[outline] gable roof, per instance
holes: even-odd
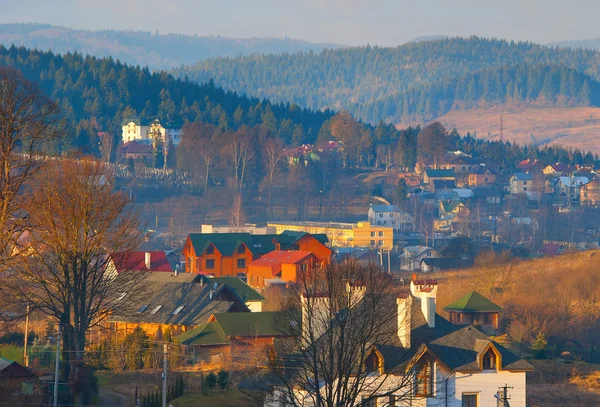
[[[454,169],[428,169],[424,171],[429,178],[442,177],[453,177],[453,179],[456,175]]]
[[[436,339],[425,345],[428,350],[430,351],[449,368],[454,371],[482,371],[479,362],[479,357],[483,351],[487,349],[490,344],[500,353],[502,361],[501,369],[516,371],[531,371],[534,369],[530,364],[519,358],[507,349],[492,340],[487,336],[472,326],[468,326]]]
[[[255,235],[248,233],[192,233],[188,235],[195,252],[199,255],[205,251],[211,243],[224,256],[230,256],[237,250],[240,245],[244,244],[250,251],[253,255],[264,255],[276,249],[276,243],[280,244],[280,248],[284,250],[297,242],[305,236],[311,236],[324,245],[329,240],[325,234],[311,234],[303,232],[291,231],[286,230],[280,234],[275,234]]]
[[[211,314],[238,311],[248,311],[243,300],[239,298],[235,290],[224,284],[217,284],[216,290],[213,284],[204,284],[201,276],[188,273],[179,274],[176,278],[166,273],[154,273],[155,275],[148,279],[148,286],[144,288],[148,294],[142,298],[136,298],[127,304],[129,309],[120,311],[111,316],[110,320],[114,321],[138,323],[196,326],[207,322]],[[188,275],[194,277],[190,282]],[[176,313],[179,306],[183,308]],[[126,296],[122,301],[128,301]],[[180,275],[183,279],[179,280]]]
[[[513,179],[521,181],[529,181],[533,179],[533,178],[532,174],[529,173],[517,172],[512,175],[511,179]]]
[[[37,377],[34,373],[27,368],[16,362],[12,360],[7,359],[0,357],[0,379],[5,378],[28,378]]]
[[[501,312],[503,309],[482,295],[475,291],[472,291],[444,308],[447,311],[470,312]]]
[[[135,140],[133,140],[124,144],[120,149],[121,154],[150,154],[153,152],[153,148],[151,144],[146,143],[142,143]]]
[[[195,328],[177,337],[180,344],[191,346],[209,346],[229,344],[232,337],[273,337],[282,335],[280,331],[275,328],[278,320],[283,313],[277,312],[258,312],[254,313],[215,313],[210,317],[210,321]]]
[[[219,285],[224,284],[232,288],[240,298],[246,302],[251,301],[264,301],[264,297],[248,285],[238,277],[215,277],[206,280],[210,283],[215,282],[219,284]]]
[[[436,189],[444,189],[442,188],[452,189],[456,188],[456,184],[455,180],[454,180],[453,180],[433,179],[433,184]]]
[[[382,212],[401,212],[400,208],[396,205],[370,205],[370,207],[373,211],[377,213]]]
[[[135,252],[128,252],[112,253],[111,258],[118,274],[124,271],[145,271],[172,272],[174,271],[169,261],[168,260],[166,252],[162,251],[156,251],[146,252],[139,251]],[[145,259],[146,253],[150,253],[150,269],[146,268]]]

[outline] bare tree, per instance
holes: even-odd
[[[263,143],[264,152],[263,157],[267,171],[267,180],[268,186],[270,214],[273,216],[273,192],[275,172],[283,156],[283,144],[280,139],[271,138],[267,138]]]
[[[227,166],[230,170],[234,189],[240,193],[244,186],[248,174],[249,168],[254,162],[256,157],[254,146],[247,129],[243,128],[237,132],[223,135],[226,140],[222,152],[224,159],[228,164]]]
[[[329,266],[324,270],[315,270],[302,274],[298,288],[298,294],[301,299],[276,325],[289,339],[282,340],[277,347],[277,356],[271,352],[270,376],[275,388],[274,398],[286,405],[326,407],[372,405],[390,406],[401,400],[410,400],[413,394],[414,375],[409,352],[410,347],[403,347],[400,336],[410,330],[409,318],[404,317],[410,308],[409,300],[398,299],[398,294],[391,289],[391,281],[377,266],[363,267],[353,261]]]
[[[11,253],[15,239],[20,238],[23,226],[22,193],[24,188],[33,175],[41,166],[43,162],[37,155],[49,143],[58,138],[58,127],[60,123],[57,106],[42,94],[40,90],[31,82],[24,78],[20,72],[10,67],[0,67],[0,266],[12,258]]]
[[[63,160],[47,167],[46,171],[38,173],[33,180],[32,189],[26,196],[30,237],[28,249],[20,253],[17,272],[11,282],[11,288],[36,309],[58,320],[63,338],[63,359],[68,362],[65,371],[74,387],[75,393],[79,393],[85,382],[84,356],[87,332],[91,328],[98,325],[113,311],[125,312],[131,298],[139,295],[143,285],[143,274],[136,272],[121,273],[118,277],[111,276],[107,271],[110,254],[131,251],[142,241],[137,214],[128,205],[128,200],[123,194],[113,192],[114,178],[103,163],[86,159],[81,160]]]

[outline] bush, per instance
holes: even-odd
[[[217,380],[218,384],[221,389],[221,390],[225,390],[227,387],[229,383],[229,373],[225,371],[219,371]]]
[[[216,386],[217,382],[217,376],[212,372],[210,372],[206,377],[204,381],[204,384],[212,391],[215,386]]]

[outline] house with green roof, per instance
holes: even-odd
[[[193,348],[196,361],[210,361],[217,357],[230,356],[246,356],[254,350],[261,352],[267,347],[273,346],[275,338],[287,336],[277,329],[278,322],[285,317],[284,313],[276,312],[255,312],[253,313],[215,313],[209,318],[208,322],[182,334],[175,339],[182,345]]]
[[[494,332],[498,330],[499,324],[499,317],[503,309],[476,291],[472,291],[444,308],[449,314],[450,322],[456,325],[474,325],[479,326],[485,330]]]
[[[237,277],[246,275],[248,265],[253,261],[275,250],[303,250],[312,252],[321,262],[328,263],[331,258],[333,251],[326,245],[328,241],[326,234],[314,234],[292,231],[285,231],[280,234],[255,235],[248,233],[191,233],[186,240],[182,253],[185,258],[185,272],[199,273],[216,277],[231,276]]]

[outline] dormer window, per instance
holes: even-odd
[[[376,352],[374,351],[373,350],[365,360],[365,369],[366,373],[379,373],[380,359]]]
[[[492,349],[490,349],[484,354],[483,359],[482,365],[483,370],[496,370],[497,365],[496,362],[496,355]]]
[[[215,254],[214,253],[214,247],[211,243],[207,248],[206,250],[206,254],[209,255]]]
[[[415,396],[422,397],[429,397],[433,395],[433,360],[428,355],[424,355],[415,367]]]
[[[244,254],[245,252],[245,247],[243,244],[238,247],[237,252],[239,254]]]

